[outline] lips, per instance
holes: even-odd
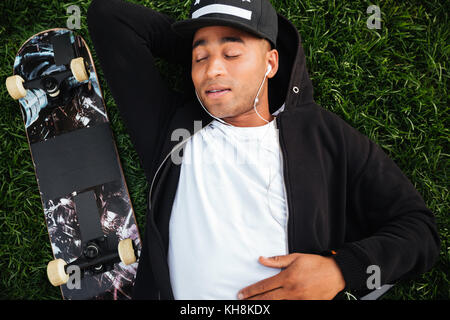
[[[224,87],[215,86],[208,88],[206,91],[206,95],[211,98],[215,98],[220,97],[231,91],[231,89]]]

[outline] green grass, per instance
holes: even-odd
[[[448,178],[449,153],[448,65],[450,49],[448,14],[450,7],[445,1],[385,1],[381,2],[316,0],[312,1],[285,0],[272,2],[276,9],[296,25],[302,37],[308,66],[315,90],[315,100],[327,109],[339,115],[351,125],[380,145],[399,166],[422,195],[426,203],[435,214],[442,242],[439,260],[432,270],[414,279],[398,283],[385,298],[398,300],[413,299],[450,299],[449,279],[450,261]],[[0,299],[60,299],[59,289],[51,287],[46,278],[46,264],[52,257],[37,185],[18,104],[10,98],[2,84],[0,93]],[[81,34],[92,48],[86,24],[86,14],[89,1],[26,0],[22,1],[4,0],[0,2],[2,22],[0,26],[0,79],[4,79],[11,74],[15,54],[23,42],[35,33],[50,28],[66,26],[66,8],[74,3],[81,8]],[[97,66],[115,136],[140,228],[144,230],[147,184],[138,160],[97,62]],[[179,19],[188,17],[190,1],[141,1],[146,5]],[[369,15],[365,11],[370,4],[380,5],[382,15],[382,28],[370,30],[365,26]],[[162,74],[172,86],[178,87],[177,68],[158,59]]]

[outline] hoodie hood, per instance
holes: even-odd
[[[289,110],[305,104],[313,103],[313,90],[312,83],[309,77],[306,65],[306,60],[299,33],[295,26],[287,19],[282,15],[278,13],[278,26],[277,49],[279,53],[279,68],[277,73],[273,78],[269,80],[269,107],[272,114],[279,110],[282,105],[285,104],[284,110]]]

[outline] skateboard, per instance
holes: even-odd
[[[141,248],[141,241],[134,213],[114,140],[92,56],[84,39],[69,29],[57,28],[38,33],[26,41],[19,50],[14,61],[13,75],[6,79],[7,90],[12,98],[19,101],[42,203],[44,214],[54,259],[47,264],[47,277],[54,286],[60,286],[63,299],[130,299]]]

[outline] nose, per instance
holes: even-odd
[[[216,55],[211,55],[209,59],[208,60],[206,72],[207,77],[211,79],[224,75],[226,71],[223,60],[220,56]]]

